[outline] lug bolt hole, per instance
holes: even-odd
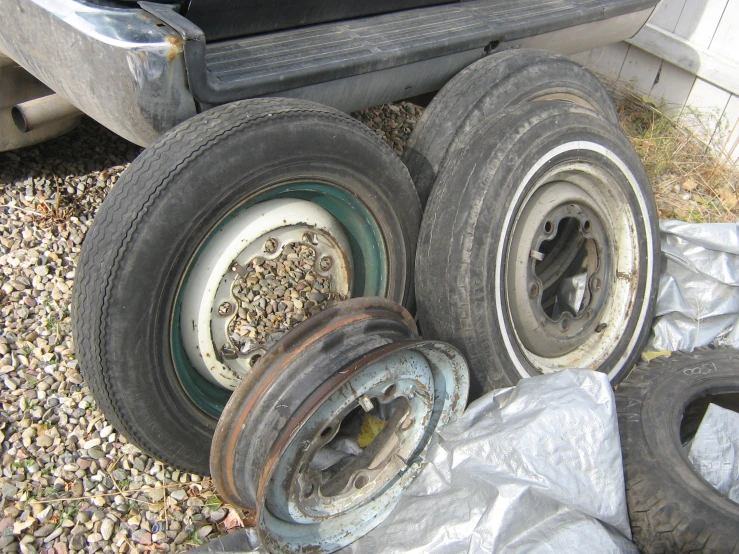
[[[264,251],[270,254],[276,252],[278,244],[277,240],[274,238],[268,238],[264,245]]]
[[[315,491],[315,487],[311,482],[305,489],[303,493],[304,498],[308,498],[312,496]]]
[[[333,431],[333,427],[332,426],[328,426],[330,427],[326,427],[321,433],[320,436],[321,438],[325,438],[329,436]]]
[[[221,349],[221,354],[224,359],[229,360],[234,360],[238,358],[238,353],[235,349],[228,345],[224,345]]]
[[[591,231],[592,225],[591,227],[591,222],[588,220],[586,220],[583,224],[583,231],[587,233]]]
[[[224,317],[230,315],[233,311],[233,305],[229,302],[222,302],[218,307],[218,312],[219,316]]]
[[[250,365],[253,366],[260,360],[262,356],[260,354],[256,354],[250,358]]]
[[[322,271],[326,271],[330,269],[333,265],[333,261],[331,257],[329,256],[323,256],[320,260],[319,262],[319,266]]]
[[[549,234],[553,231],[554,227],[552,221],[547,220],[544,225],[544,229],[545,233]]]
[[[531,298],[534,298],[538,296],[540,290],[538,284],[535,283],[530,286],[529,293]]]
[[[360,489],[367,485],[369,481],[368,477],[364,475],[360,475],[355,479],[354,484],[355,488]]]
[[[569,320],[565,318],[566,319],[562,319],[561,323],[561,327],[563,331],[567,331],[569,329],[570,325]]]
[[[398,387],[394,384],[391,385],[385,389],[384,394],[386,396],[391,396],[396,392],[397,388]]]
[[[414,423],[414,419],[412,418],[408,418],[402,423],[401,428],[401,430],[406,431],[411,428]]]

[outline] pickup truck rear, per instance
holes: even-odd
[[[298,21],[284,16],[287,8],[260,8],[261,2],[190,4],[188,9],[172,4],[63,0],[1,0],[0,55],[14,61],[52,91],[121,136],[144,147],[182,121],[209,107],[244,98],[279,96],[312,100],[347,111],[419,95],[438,89],[463,68],[489,54],[511,48],[530,47],[572,54],[633,36],[647,20],[657,0],[478,0],[404,9],[424,2],[385,2],[369,10],[385,9],[388,13],[303,26],[321,2],[292,2],[303,9]],[[3,113],[36,95],[17,96],[17,78],[6,71],[0,85],[0,98],[13,98],[13,105],[5,100],[0,107]],[[24,143],[10,116],[5,112],[0,119],[0,150]],[[350,14],[329,10],[318,19],[343,18]],[[253,34],[266,29],[291,25],[289,29]],[[261,24],[250,23],[252,11]],[[48,110],[49,121],[56,111]]]

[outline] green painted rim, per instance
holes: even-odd
[[[214,229],[205,240],[192,260],[191,267],[208,245],[209,237],[213,236],[233,217],[245,209],[264,201],[280,198],[292,198],[310,201],[325,209],[342,224],[350,243],[354,267],[353,297],[364,296],[384,296],[387,289],[387,255],[382,234],[374,218],[357,197],[346,191],[331,185],[316,183],[293,183],[279,186],[266,191],[250,199],[231,214]],[[189,276],[188,271],[177,295],[171,328],[171,349],[177,375],[188,397],[204,412],[216,418],[220,416],[232,392],[221,388],[205,379],[191,364],[182,344],[179,320],[182,302],[182,294]]]

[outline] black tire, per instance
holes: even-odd
[[[734,410],[739,409],[739,351],[727,349],[712,350],[703,348],[690,353],[674,353],[668,358],[658,358],[647,364],[640,364],[617,389],[616,396],[625,473],[628,508],[635,542],[645,554],[692,552],[723,554],[739,552],[739,506],[715,489],[699,475],[688,459],[682,444],[696,429],[710,401]]]
[[[435,97],[418,122],[408,142],[403,159],[410,172],[422,203],[426,203],[443,159],[454,137],[470,131],[487,118],[523,102],[556,98],[563,99],[591,108],[613,123],[618,125],[618,115],[608,91],[594,74],[567,57],[552,52],[524,49],[496,53],[476,62],[456,75]]]
[[[291,198],[297,182],[317,183],[350,204],[346,216],[360,222],[360,214],[352,211],[357,205],[366,211],[384,251],[385,268],[378,282],[380,294],[405,305],[412,300],[412,270],[421,210],[409,173],[391,149],[367,128],[346,114],[314,103],[282,99],[258,99],[233,103],[204,112],[163,135],[134,161],[105,200],[85,240],[79,262],[73,301],[74,334],[81,370],[103,412],[120,432],[148,454],[189,472],[208,474],[211,439],[229,391],[215,392],[217,399],[193,400],[200,393],[174,360],[175,300],[194,256],[211,232],[237,208],[265,191]],[[299,194],[317,195],[310,186]],[[185,391],[183,378],[191,388]]]
[[[424,214],[416,260],[416,295],[422,335],[449,342],[464,352],[471,366],[472,395],[516,383],[520,378],[566,367],[586,367],[606,372],[615,383],[633,366],[649,333],[658,285],[659,243],[657,212],[649,183],[636,152],[620,130],[591,110],[565,102],[534,102],[514,107],[453,142]],[[590,240],[599,249],[593,271],[587,268],[589,299],[568,315],[548,313],[551,291],[560,291],[562,280],[573,272],[572,262],[586,253]],[[531,257],[537,248],[518,236],[532,226],[539,235],[550,232],[549,267],[554,278],[540,276],[538,263]],[[581,211],[572,216],[551,216],[556,225],[523,214],[541,206],[540,193],[556,193],[545,208],[567,212],[573,206]],[[604,180],[591,183],[586,170],[602,175]],[[586,180],[587,196],[578,192]],[[529,283],[539,283],[528,297]],[[522,270],[528,281],[516,278]],[[568,169],[573,162],[582,169]],[[568,223],[562,231],[558,222]]]

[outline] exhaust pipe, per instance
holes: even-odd
[[[19,131],[23,133],[37,129],[47,124],[53,123],[81,115],[83,113],[72,104],[58,94],[53,94],[15,105],[12,109],[12,118]]]

